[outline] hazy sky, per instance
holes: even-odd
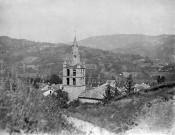
[[[0,0],[0,35],[4,35],[9,36],[15,38],[23,38],[31,40],[39,41],[54,42],[69,42],[73,40],[74,35],[74,31],[76,28],[78,40],[92,36],[97,35],[120,34],[144,34],[148,35],[171,34],[175,34],[175,0]]]

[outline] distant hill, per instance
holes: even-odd
[[[162,38],[162,43],[161,45],[157,47],[155,52],[156,58],[157,58],[163,61],[164,62],[168,63],[172,62],[172,58],[174,54],[175,56],[175,36],[170,37],[168,39],[168,36],[165,40],[163,39]]]
[[[121,48],[125,48],[129,47],[135,43],[139,44],[143,46],[147,46],[148,45],[152,47],[153,46],[157,46],[155,45],[159,44],[159,40],[158,37],[142,35],[130,34],[120,34],[116,35],[106,35],[90,37],[79,41],[80,44],[84,46],[92,47],[101,49],[105,49],[109,50],[110,49]]]
[[[23,39],[15,39],[8,37],[2,36],[4,37],[0,37],[0,47],[4,49],[4,53],[0,53],[0,59],[4,59],[9,66],[9,67],[14,66],[16,66],[20,73],[25,72],[43,74],[47,75],[48,74],[53,74],[53,73],[61,75],[62,73],[62,64],[65,58],[70,55],[72,46],[70,45],[60,43],[56,44],[37,42],[27,40]],[[138,55],[118,54],[111,51],[107,51],[105,50],[88,47],[83,46],[79,46],[79,51],[82,59],[86,60],[86,64],[93,64],[96,69],[92,72],[92,77],[109,78],[112,76],[122,72],[123,68],[122,65],[126,66],[127,71],[135,71],[140,69],[134,65],[132,61],[137,60],[143,58]],[[24,67],[28,68],[24,71]],[[91,75],[88,72],[87,73],[87,75]],[[18,69],[23,68],[20,70]]]
[[[172,55],[172,52],[170,51],[175,43],[175,35],[168,35],[152,36],[133,34],[119,34],[117,35],[107,35],[90,37],[79,41],[79,44],[83,46],[91,47],[96,48],[107,50],[111,50],[114,52],[125,54],[139,54],[143,56],[149,56],[153,58],[156,58],[163,59],[163,61],[167,60],[168,55]],[[161,53],[163,52],[164,56],[163,57],[158,54],[162,54]],[[165,49],[160,49],[163,47]]]
[[[89,47],[83,46],[82,45],[80,40],[79,44],[79,51],[82,59],[86,60],[86,64],[92,64],[95,69],[91,74],[87,71],[87,76],[109,79],[123,72],[142,72],[146,75],[152,69],[146,68],[142,68],[133,62],[143,58],[144,55],[153,56],[160,59],[164,62],[170,62],[170,58],[173,52],[174,39],[172,38],[175,36],[167,36],[167,41],[165,36],[160,36],[158,40],[154,41],[159,45],[152,44],[152,50],[144,45],[149,42],[147,42],[140,46],[139,40],[140,36],[144,42],[143,35],[137,35],[138,38],[129,38],[128,43],[130,39],[130,46],[126,46],[122,48],[118,49],[106,50]],[[0,55],[0,59],[5,60],[9,68],[10,67],[15,66],[20,73],[24,72],[29,73],[48,75],[55,74],[62,75],[62,64],[65,58],[70,55],[71,51],[71,45],[64,44],[60,43],[55,44],[42,42],[36,42],[23,39],[15,39],[8,37],[2,36],[4,37],[0,37],[0,48],[1,52]],[[150,44],[153,42],[153,37],[148,37],[151,39]],[[132,39],[138,40],[135,44]],[[123,37],[123,41],[120,42],[126,42]]]

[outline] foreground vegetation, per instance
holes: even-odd
[[[140,125],[140,123],[144,121],[144,124],[148,124],[150,128],[149,130],[160,130],[164,129],[167,130],[171,130],[172,128],[174,115],[173,108],[173,97],[175,93],[175,89],[171,87],[171,88],[164,87],[164,88],[159,87],[159,89],[153,89],[155,88],[145,91],[147,90],[140,92],[133,92],[124,96],[122,97],[124,98],[116,98],[112,100],[105,105],[99,104],[87,104],[89,103],[83,104],[79,103],[79,106],[78,106],[74,108],[69,108],[69,110],[68,114],[74,117],[93,123],[93,124],[117,133],[123,133]]]
[[[174,85],[175,87],[175,82],[167,82],[154,86],[142,91],[135,92],[133,89],[133,82],[131,76],[127,78],[125,85],[128,90],[125,95],[119,95],[119,93],[116,93],[111,97],[103,104],[100,103],[96,104],[81,103],[77,100],[67,104],[68,100],[68,94],[60,90],[55,91],[53,94],[46,97],[43,96],[42,92],[33,85],[27,85],[23,83],[11,90],[8,86],[8,81],[1,86],[0,93],[0,125],[2,129],[7,129],[9,133],[17,132],[34,133],[40,132],[55,133],[59,133],[64,130],[68,132],[65,134],[78,133],[74,127],[68,123],[62,115],[63,112],[67,112],[67,114],[72,116],[89,122],[113,132],[119,133],[123,133],[140,125],[141,121],[143,121],[147,124],[151,124],[151,128],[159,130],[163,128],[169,130],[171,129],[174,116],[173,107],[173,99],[175,92]],[[109,86],[107,85],[108,88],[107,91],[109,90]]]
[[[59,133],[65,130],[68,132],[65,134],[69,134],[75,131],[76,131],[74,127],[66,121],[62,115],[62,110],[67,107],[68,98],[68,94],[67,93],[60,90],[56,91],[53,95],[50,95],[46,97],[44,97],[41,90],[35,88],[34,86],[30,85],[25,85],[25,83],[23,83],[11,91],[8,87],[1,87],[0,92],[0,129],[6,130],[7,132],[12,133],[22,133],[20,132],[29,133]]]

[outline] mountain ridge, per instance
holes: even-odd
[[[114,53],[127,54],[138,54],[144,57],[149,57],[153,59],[160,59],[165,62],[170,62],[170,60],[175,51],[173,51],[175,47],[175,35],[166,35],[166,34],[155,36],[144,35],[136,34],[116,34],[114,35],[106,35],[90,37],[82,40],[78,41],[78,44],[81,48],[81,46],[88,47],[96,49],[100,49],[106,51],[106,50],[110,51]],[[69,45],[71,44],[57,43],[37,42],[24,39],[15,39],[5,36],[1,36],[0,39],[0,49],[3,50],[11,50],[15,49],[17,50],[21,47],[26,49],[33,50],[37,49],[41,50],[45,48],[62,46]]]
[[[152,58],[157,58],[157,56],[156,55],[158,50],[160,50],[161,46],[169,46],[171,49],[174,43],[175,46],[175,40],[174,42],[175,36],[175,35],[161,34],[163,35],[153,36],[138,34],[115,34],[113,35],[107,35],[95,36],[84,39],[79,41],[79,45],[95,48],[106,50],[110,50],[117,53],[128,54],[140,54],[140,55],[145,57],[148,56]],[[170,40],[171,42],[171,43],[169,42]],[[173,55],[172,52],[171,55]]]

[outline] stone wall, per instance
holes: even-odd
[[[83,103],[97,103],[102,101],[91,99],[89,99],[79,98],[79,101]]]

